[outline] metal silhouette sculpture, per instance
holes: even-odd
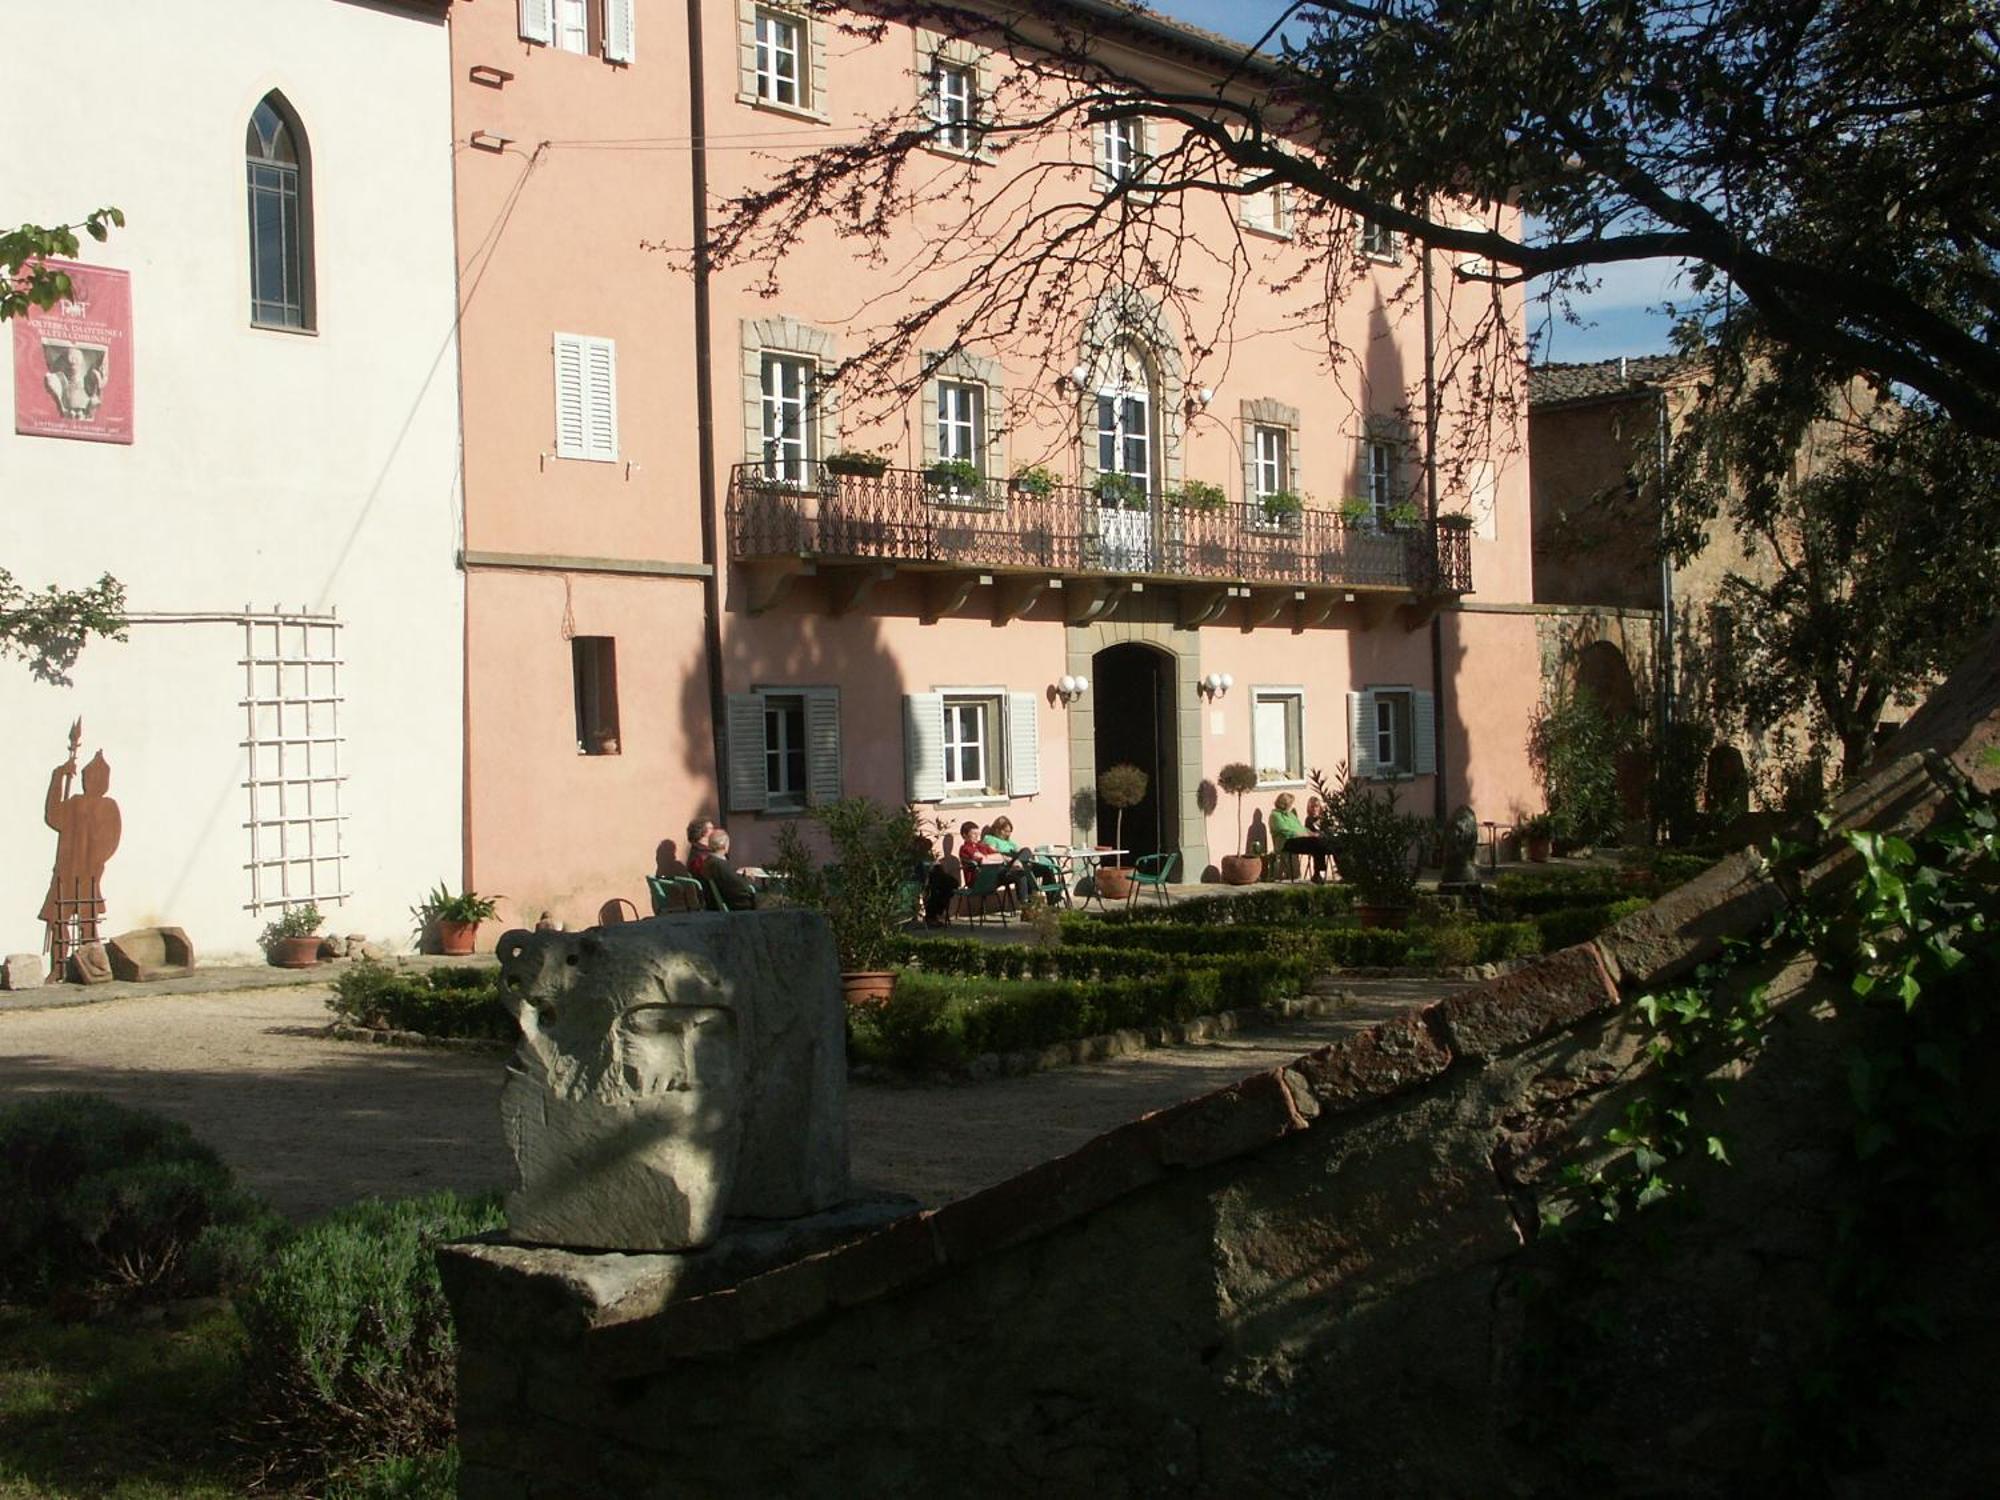
[[[39,915],[45,924],[53,978],[63,976],[70,956],[80,945],[97,941],[106,909],[101,884],[104,868],[121,841],[122,823],[118,804],[107,795],[111,770],[100,749],[80,771],[81,792],[72,794],[79,777],[77,760],[82,736],[80,717],[70,729],[68,760],[53,771],[45,800],[44,822],[58,835],[50,885]]]

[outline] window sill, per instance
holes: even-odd
[[[941,808],[961,808],[1003,806],[1008,804],[1012,800],[1006,793],[989,793],[975,794],[960,793],[947,795],[934,804]]]
[[[1288,243],[1294,240],[1294,233],[1290,229],[1276,228],[1239,220],[1240,227],[1246,232],[1261,238]]]
[[[747,91],[738,91],[738,102],[756,110],[812,123],[823,124],[829,123],[830,117],[826,111],[809,106],[784,104]]]
[[[249,326],[253,331],[297,337],[316,338],[319,332],[316,327],[298,326],[260,322],[253,319]]]
[[[962,164],[989,165],[998,159],[991,148],[982,145],[965,148],[955,148],[939,142],[923,142],[922,147],[928,154]]]
[[[1261,781],[1257,783],[1257,790],[1274,790],[1305,789],[1309,784],[1307,780],[1300,778],[1279,780]]]

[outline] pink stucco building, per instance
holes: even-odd
[[[1147,768],[1155,790],[1123,822],[1129,849],[1180,850],[1189,879],[1234,847],[1237,810],[1212,792],[1221,765],[1246,760],[1264,774],[1246,817],[1317,766],[1394,773],[1410,810],[1471,804],[1483,819],[1538,805],[1523,750],[1538,679],[1522,416],[1485,397],[1521,360],[1517,294],[1502,293],[1499,342],[1467,360],[1465,342],[1495,294],[1385,236],[1356,236],[1358,270],[1327,326],[1297,326],[1285,204],[1212,198],[1188,204],[1184,235],[1240,249],[1242,275],[1188,261],[1165,299],[1103,267],[1062,346],[998,338],[916,350],[901,390],[840,388],[831,377],[900,296],[895,253],[873,262],[827,231],[787,254],[772,294],[747,270],[699,274],[673,250],[784,162],[907,100],[973,120],[1006,82],[1004,54],[901,27],[862,37],[779,3],[519,0],[452,7],[465,462],[467,880],[507,898],[504,917],[588,922],[608,897],[644,902],[656,846],[699,810],[718,813],[753,862],[808,800],[858,793],[986,823],[1006,811],[1026,841],[1108,842],[1092,787],[1099,768],[1126,759]],[[1158,141],[1109,126],[984,157],[978,137],[923,156],[903,237],[912,248],[956,235],[976,194],[1020,179],[1024,159],[1050,168],[1035,193],[1100,191]],[[1229,55],[1211,40],[1152,21],[1104,22],[1133,67],[1168,80],[1216,76]],[[868,451],[888,461],[882,474],[836,472],[836,454]],[[1188,327],[1184,309],[1221,303],[1233,306],[1222,326]],[[1434,527],[1435,509],[1469,516],[1468,529]]]

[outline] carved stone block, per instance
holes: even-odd
[[[41,956],[33,953],[9,954],[0,968],[0,988],[11,991],[38,988],[44,983],[45,973]]]
[[[794,1218],[830,1207],[848,1195],[844,1017],[830,930],[816,912],[775,910],[630,922],[578,933],[509,931],[501,940],[502,995],[522,1030],[501,1098],[502,1121],[519,1179],[506,1204],[515,1238],[537,1243],[624,1250],[686,1250],[713,1242],[727,1217]]]
[[[122,981],[138,981],[185,977],[192,974],[195,961],[192,945],[185,932],[177,927],[150,927],[127,932],[111,939],[105,947],[113,976]]]

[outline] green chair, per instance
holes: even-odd
[[[672,893],[677,889],[690,893],[694,901],[694,909],[701,909],[709,905],[710,895],[701,881],[691,875],[667,876],[646,876],[654,916],[661,916],[675,911],[688,909],[684,904],[679,907],[672,905]]]
[[[1136,904],[1142,889],[1149,888],[1155,891],[1161,905],[1169,904],[1167,888],[1174,878],[1180,859],[1179,851],[1141,855],[1129,872],[1128,911]]]
[[[1003,892],[1012,893],[1017,877],[1017,871],[1013,861],[988,861],[977,866],[973,883],[963,893],[969,917],[981,925],[985,925],[993,899]],[[1011,906],[1002,906],[997,914],[1003,926],[1012,914]]]

